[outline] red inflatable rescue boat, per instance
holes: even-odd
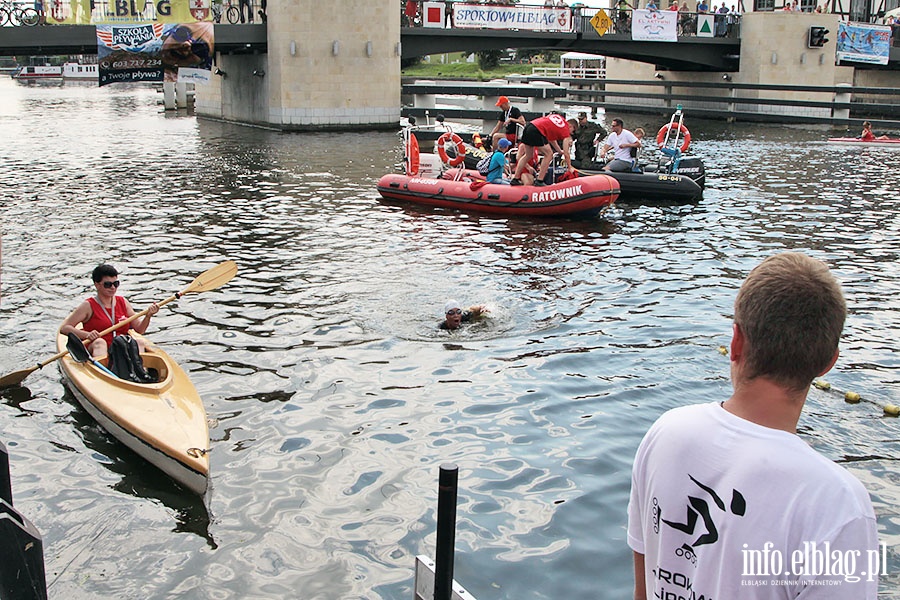
[[[452,133],[442,136],[445,145],[438,146],[438,154],[420,154],[415,136],[408,129],[404,131],[405,174],[387,174],[379,180],[377,188],[382,198],[434,207],[450,208],[487,214],[534,217],[552,217],[593,216],[614,203],[620,194],[619,182],[604,174],[578,177],[543,186],[516,186],[487,183],[479,171],[454,168],[445,169],[445,163],[462,165],[466,152],[465,145],[455,139]],[[452,158],[447,152],[447,145],[452,147]]]

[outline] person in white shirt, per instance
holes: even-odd
[[[635,600],[650,598],[694,598],[758,600],[797,598],[839,600],[876,600],[878,580],[872,561],[879,554],[875,516],[871,501],[863,485],[845,469],[816,452],[795,432],[812,380],[831,369],[838,357],[838,345],[847,311],[840,287],[824,263],[797,252],[770,256],[752,270],[736,296],[730,356],[733,393],[726,401],[674,408],[661,416],[644,437],[635,456],[628,514],[627,542],[634,552]]]
[[[632,171],[635,163],[631,148],[640,148],[642,145],[640,140],[630,131],[624,128],[624,123],[622,119],[616,118],[611,121],[611,127],[612,131],[606,139],[598,156],[603,159],[610,150],[614,150],[614,159],[607,164],[604,169],[610,171],[623,172]]]

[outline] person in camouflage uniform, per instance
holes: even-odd
[[[578,127],[575,132],[574,136],[575,144],[575,160],[581,163],[590,162],[594,160],[596,149],[593,142],[597,134],[601,134],[601,138],[605,138],[606,132],[604,128],[597,123],[589,121],[586,112],[580,112],[578,115]]]

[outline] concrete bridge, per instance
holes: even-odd
[[[438,29],[418,27],[402,27],[400,31],[401,59],[448,52],[470,52],[495,49],[526,48],[587,52],[655,64],[674,70],[697,71],[738,70],[741,46],[738,28],[731,37],[699,37],[684,34],[675,45],[631,40],[630,34],[611,32],[601,38],[589,23],[589,16],[577,20],[573,31],[560,33],[522,30]],[[26,55],[95,54],[97,45],[95,27],[91,25],[61,25],[44,27],[0,27],[0,55]],[[215,24],[216,51],[227,54],[260,54],[268,51],[267,24]]]
[[[400,58],[460,50],[467,51],[510,48],[575,50],[607,55],[610,79],[651,79],[658,70],[668,70],[666,80],[676,87],[678,81],[708,81],[729,74],[736,83],[765,84],[895,86],[898,72],[868,66],[836,66],[834,40],[820,48],[806,48],[806,35],[810,25],[823,25],[836,34],[839,15],[804,13],[747,13],[725,38],[680,35],[676,43],[632,41],[630,34],[615,29],[601,37],[588,22],[595,9],[586,9],[569,30],[553,32],[511,30],[401,27],[397,0],[347,0],[347,5],[324,16],[317,0],[270,3],[266,24],[215,25],[216,73],[210,84],[196,88],[195,109],[199,115],[283,129],[323,129],[396,128],[400,115]],[[0,55],[96,54],[94,26],[72,26],[0,27]],[[900,63],[899,48],[891,48],[892,66]]]

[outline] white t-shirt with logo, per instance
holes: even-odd
[[[635,458],[628,514],[628,544],[634,551],[645,555],[645,577],[648,598],[702,598],[710,600],[767,600],[808,599],[876,600],[877,590],[876,555],[880,556],[874,512],[866,488],[846,470],[814,451],[798,435],[757,425],[727,412],[718,402],[677,408],[662,415],[643,438]]]

